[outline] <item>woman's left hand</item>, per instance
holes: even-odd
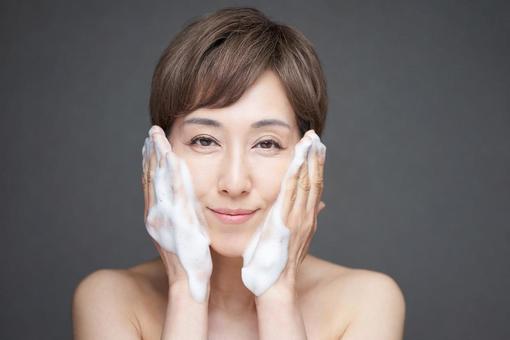
[[[281,284],[291,286],[295,284],[296,277],[299,267],[307,254],[309,246],[317,227],[317,219],[318,213],[326,206],[321,200],[323,189],[323,177],[326,147],[319,141],[315,148],[313,144],[298,171],[293,175],[288,177],[285,187],[284,192],[280,193],[283,197],[282,221],[290,229],[290,236],[287,263],[276,284]],[[302,140],[314,136],[318,137],[312,129],[306,133]]]
[[[317,214],[326,206],[321,200],[323,189],[323,173],[326,147],[321,143],[319,137],[310,129],[296,145],[294,155],[287,172],[283,180],[280,192],[272,208],[258,231],[248,246],[243,256],[245,261],[242,272],[243,281],[248,288],[258,296],[265,295],[267,291],[279,291],[281,287],[285,291],[294,291],[298,269],[308,251],[309,245],[317,227]]]

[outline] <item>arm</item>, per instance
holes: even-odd
[[[256,302],[258,321],[259,335],[260,339],[268,340],[273,339],[281,340],[290,339],[296,340],[307,339],[304,322],[297,301],[297,295],[295,289],[287,288],[291,286],[284,286],[274,285],[263,294],[256,298]]]
[[[169,172],[168,155],[171,150],[169,143],[161,129],[156,126],[151,136],[147,139],[143,151],[143,168],[142,183],[144,194],[144,219],[146,226],[152,230],[151,236],[157,241],[165,241],[166,249],[154,242],[165,266],[169,283],[168,303],[162,335],[162,340],[179,339],[207,339],[207,321],[209,286],[209,278],[212,268],[207,240],[199,234],[192,238],[193,244],[189,248],[205,250],[200,263],[193,255],[183,251],[180,259],[175,253],[175,249],[168,250],[174,242],[168,235],[178,227],[189,233],[193,228],[187,221],[195,221],[195,226],[204,219],[193,214],[192,206],[189,202],[189,192],[185,194],[181,179],[175,171]],[[120,339],[127,340],[142,339],[141,327],[134,314],[133,302],[140,290],[135,279],[126,271],[116,270],[99,270],[86,277],[75,290],[73,301],[73,323],[75,340],[102,339]],[[185,223],[178,219],[172,208],[175,202],[168,199],[179,195],[179,214],[191,213]],[[189,274],[195,278],[193,295],[190,290],[188,282]],[[188,276],[181,263],[182,258],[188,265]],[[158,182],[159,190],[156,194],[153,185]],[[182,224],[170,223],[175,220],[179,220]],[[149,138],[152,146],[147,148]],[[159,174],[158,179],[153,176]]]
[[[168,340],[173,339],[184,340],[207,339],[208,309],[208,299],[204,302],[198,302],[192,298],[189,289],[187,282],[182,282],[182,284],[176,283],[169,288],[169,302],[167,308],[161,340]]]
[[[205,220],[195,208],[195,200],[190,175],[186,166],[174,154],[162,129],[153,125],[143,148],[143,171],[142,182],[144,193],[145,209],[144,213],[146,227],[163,261],[167,273],[168,283],[168,302],[161,340],[207,339],[209,285],[209,280],[212,270],[208,238],[204,236],[205,230]]]
[[[255,293],[258,319],[259,337],[264,340],[273,339],[307,339],[305,326],[298,303],[296,281],[298,269],[307,253],[309,245],[317,226],[317,213],[326,206],[320,199],[323,188],[323,171],[325,159],[325,147],[313,130],[309,130],[305,135],[296,145],[293,159],[283,180],[279,196],[273,208],[266,218],[263,226],[270,226],[262,229],[260,239],[266,242],[266,246],[258,246],[251,255],[249,251],[246,256],[250,262],[244,264],[243,273],[243,281],[247,287]],[[268,266],[264,253],[272,246],[272,252],[279,254],[279,258],[286,258],[286,262],[275,283],[266,288],[267,282],[274,282],[272,277],[265,277],[264,287],[258,282],[251,282],[251,277],[259,277],[266,272],[275,273],[282,262],[276,261],[271,271],[265,270]],[[275,243],[283,248],[275,249]]]

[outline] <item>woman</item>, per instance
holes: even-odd
[[[325,205],[320,201],[324,158],[315,153],[295,176],[285,177],[297,146],[314,132],[321,136],[327,111],[326,84],[319,61],[311,45],[303,35],[290,27],[272,22],[259,11],[252,8],[226,8],[195,20],[176,36],[162,55],[153,77],[150,105],[152,128],[148,139],[152,151],[145,150],[143,182],[145,202],[145,220],[148,227],[157,219],[146,218],[158,203],[155,197],[154,176],[156,172],[175,165],[161,155],[183,160],[189,170],[197,203],[196,211],[207,232],[210,249],[207,253],[212,271],[205,270],[201,277],[206,287],[203,300],[194,298],[189,274],[176,254],[154,242],[160,255],[157,259],[123,270],[99,270],[86,277],[76,289],[73,306],[75,339],[349,339],[402,339],[405,305],[401,291],[393,279],[382,273],[341,266],[307,254],[308,245],[315,231],[317,214]],[[288,252],[285,266],[268,288],[256,295],[247,286],[242,276],[244,252],[261,224],[266,221],[280,194],[285,196],[285,222],[289,229]],[[289,190],[281,194],[283,181]]]

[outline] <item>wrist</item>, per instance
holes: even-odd
[[[297,292],[293,283],[285,283],[281,281],[277,281],[277,282],[269,288],[262,294],[256,297],[255,301],[258,306],[262,305],[268,302],[272,304],[277,303],[279,304],[282,303],[286,304],[293,303],[297,300]]]
[[[169,300],[174,301],[193,302],[200,303],[195,301],[192,296],[188,281],[186,280],[179,280],[181,281],[176,281],[169,284],[168,290],[168,294]],[[207,289],[206,297],[205,301],[207,302],[209,298],[209,293],[210,291],[208,283],[206,290]]]
[[[177,281],[168,287],[168,299],[165,320],[161,336],[161,339],[207,339],[208,310],[208,300],[203,303],[197,301],[191,296],[187,281]]]

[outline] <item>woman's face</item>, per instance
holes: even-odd
[[[186,162],[191,173],[196,196],[201,206],[208,225],[208,231],[213,249],[220,254],[227,256],[241,256],[247,244],[257,227],[261,223],[279,194],[281,182],[293,155],[294,146],[301,138],[294,113],[279,79],[272,71],[266,71],[258,79],[243,95],[238,101],[231,106],[219,109],[202,108],[176,120],[171,129],[169,139],[175,153]],[[223,222],[212,210],[223,209],[256,210],[249,220],[238,224],[230,224]],[[271,120],[264,123],[257,123],[264,120]]]

